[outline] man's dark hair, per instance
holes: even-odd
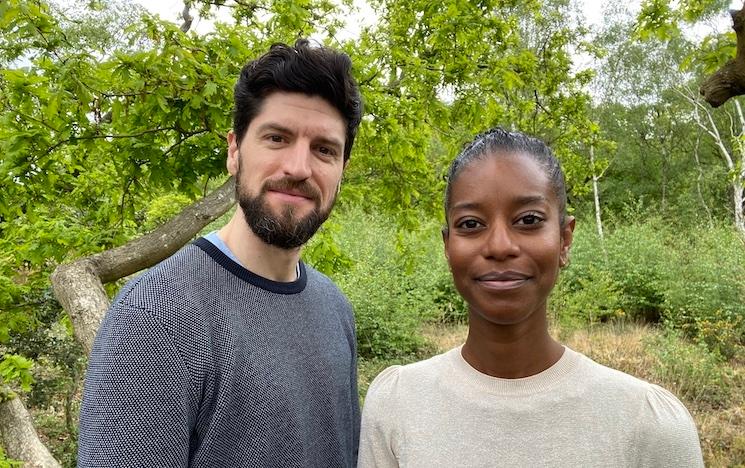
[[[344,148],[344,161],[348,161],[362,114],[362,105],[359,89],[351,74],[351,61],[348,55],[326,47],[311,47],[308,39],[298,39],[293,47],[282,43],[273,44],[266,54],[248,63],[242,70],[234,89],[233,130],[239,145],[252,119],[260,112],[264,99],[270,94],[277,91],[302,93],[311,96],[321,97],[338,110],[346,121],[346,138]]]

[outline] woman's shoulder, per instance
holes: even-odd
[[[681,431],[690,435],[698,442],[697,433],[693,419],[683,403],[671,392],[663,387],[618,370],[600,364],[585,356],[584,360],[585,378],[590,391],[597,395],[601,395],[604,402],[624,403],[630,407],[635,407],[637,412],[637,420],[641,430],[660,435],[677,433]]]
[[[447,366],[453,352],[458,352],[459,348],[440,354],[434,356],[424,360],[404,365],[393,365],[385,369],[374,379],[369,388],[368,395],[372,393],[391,394],[397,394],[418,388],[420,389],[430,381],[437,378]]]

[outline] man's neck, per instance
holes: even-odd
[[[254,273],[270,280],[281,282],[290,282],[297,280],[297,266],[300,256],[301,248],[288,250],[267,244],[257,237],[247,224],[240,209],[237,209],[233,217],[223,228],[218,231],[219,236],[235,255],[244,267]]]

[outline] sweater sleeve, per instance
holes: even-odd
[[[163,467],[188,466],[191,430],[195,423],[198,407],[190,375],[175,343],[174,338],[152,312],[118,302],[114,305],[105,318],[97,336],[90,358],[81,406],[78,467],[122,466]]]
[[[637,466],[644,467],[704,467],[703,460],[696,426],[691,416],[683,404],[672,394],[666,390],[656,385],[652,385],[647,393],[641,417],[638,436],[639,458]]]
[[[379,374],[371,384],[366,395],[362,413],[358,468],[397,468],[399,464],[397,455],[398,435],[398,429],[396,425],[398,414],[395,397],[401,366],[390,366]]]

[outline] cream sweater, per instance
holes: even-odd
[[[358,467],[677,467],[703,467],[703,462],[696,428],[689,413],[677,398],[660,387],[598,364],[585,356],[567,348],[558,362],[540,374],[520,379],[499,379],[480,373],[464,362],[459,347],[428,360],[405,366],[393,366],[382,372],[370,386],[364,405]]]

